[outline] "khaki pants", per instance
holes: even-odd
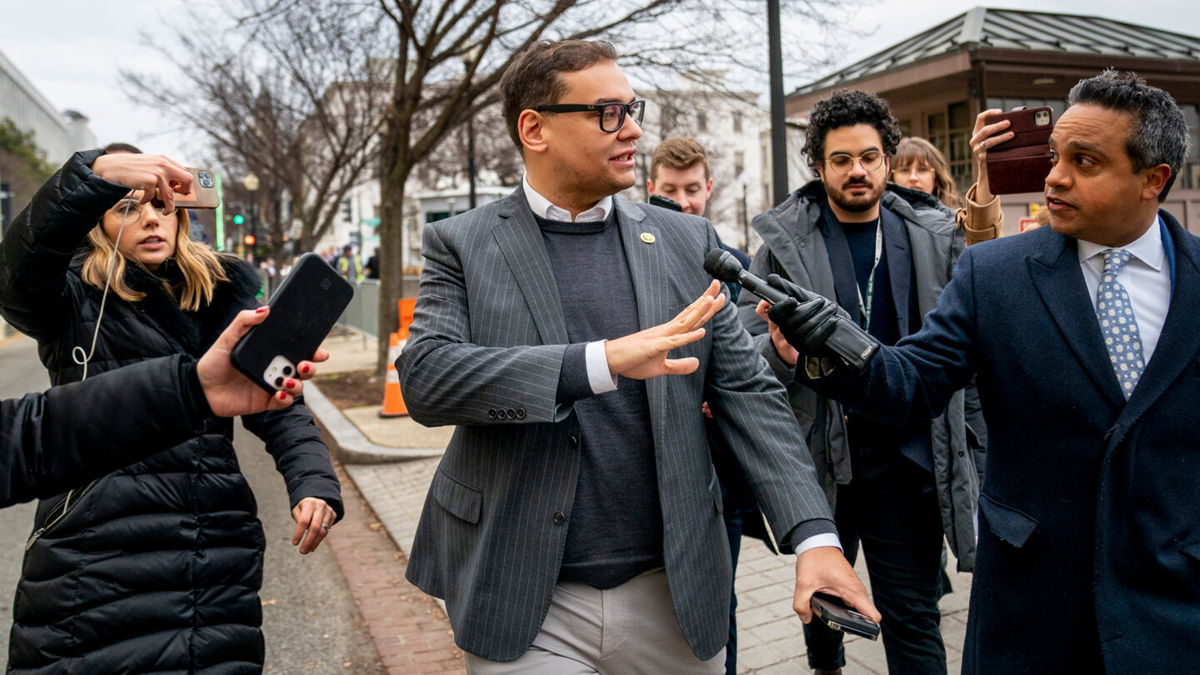
[[[465,654],[467,670],[471,675],[575,675],[657,673],[688,674],[724,674],[724,650],[708,661],[700,661],[687,644],[673,610],[665,570],[659,568],[646,572],[615,588],[603,591],[582,584],[560,583],[555,588],[547,616],[530,649],[513,662],[489,661],[469,653]]]

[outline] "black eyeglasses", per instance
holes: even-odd
[[[641,126],[645,110],[645,100],[638,100],[628,103],[615,102],[594,104],[557,104],[540,106],[533,109],[538,112],[568,113],[573,112],[596,112],[601,130],[606,133],[615,133],[621,129],[627,117],[631,117]]]

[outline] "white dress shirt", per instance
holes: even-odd
[[[1123,248],[1133,254],[1131,260],[1122,268],[1117,276],[1117,281],[1125,287],[1129,295],[1142,344],[1143,362],[1149,364],[1164,324],[1169,307],[1171,292],[1171,274],[1162,240],[1162,221],[1156,216],[1155,221],[1143,235]],[[1097,292],[1104,265],[1103,252],[1110,247],[1078,239],[1078,255],[1083,276],[1094,310],[1097,303]]]
[[[613,199],[611,195],[603,198],[592,207],[572,218],[570,212],[554,204],[530,186],[526,173],[522,180],[522,186],[528,202],[534,214],[544,219],[568,222],[598,222],[606,219],[613,206]]]

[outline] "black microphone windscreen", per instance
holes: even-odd
[[[713,248],[707,254],[703,265],[706,272],[718,279],[727,282],[738,282],[743,269],[740,263],[732,254],[719,248]]]

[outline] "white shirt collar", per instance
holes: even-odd
[[[1159,218],[1156,214],[1155,221],[1147,231],[1133,242],[1121,248],[1131,252],[1135,258],[1157,272],[1161,270],[1165,260],[1165,250],[1162,243],[1161,234],[1161,223]],[[1080,239],[1078,243],[1078,256],[1081,263],[1101,254],[1110,247]]]
[[[580,213],[573,219],[570,212],[554,204],[530,186],[526,173],[522,180],[522,186],[528,202],[534,214],[544,219],[568,222],[596,222],[606,220],[612,208],[613,200],[611,195],[604,197],[591,208]]]

